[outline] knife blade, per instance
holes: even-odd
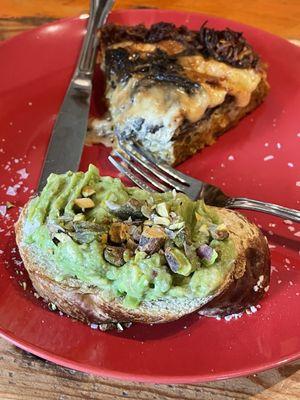
[[[58,115],[52,132],[39,182],[38,189],[39,193],[43,188],[50,173],[64,173],[70,170],[77,171],[78,169],[83,149],[88,121],[92,88],[93,73],[99,39],[97,35],[97,29],[104,23],[109,12],[114,2],[113,0],[91,0],[90,15],[86,33],[81,51],[75,71],[68,88]]]
[[[74,86],[73,82],[71,82],[56,121],[48,147],[47,153],[42,172],[39,184],[38,191],[41,191],[45,185],[48,177],[50,173],[64,173],[69,170],[78,170],[83,148],[88,120],[90,106],[91,84],[87,87],[86,91],[81,92]]]

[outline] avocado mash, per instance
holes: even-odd
[[[190,298],[207,296],[216,290],[233,268],[235,253],[233,243],[224,224],[219,220],[213,208],[207,206],[201,201],[193,202],[183,194],[174,192],[160,193],[149,193],[135,187],[125,187],[120,180],[110,177],[100,177],[96,167],[91,164],[87,172],[68,172],[62,175],[51,174],[42,193],[31,201],[27,213],[24,229],[25,244],[32,246],[46,259],[54,279],[60,281],[70,278],[77,279],[89,286],[99,287],[108,298],[122,297],[125,306],[137,307],[142,300],[154,300],[167,297],[186,297]]]

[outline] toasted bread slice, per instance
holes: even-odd
[[[84,322],[91,323],[119,322],[161,323],[176,320],[199,309],[202,315],[222,315],[239,311],[250,305],[256,304],[268,289],[270,274],[270,259],[267,241],[259,229],[239,213],[225,209],[215,209],[228,228],[229,236],[235,244],[236,254],[233,268],[218,288],[208,296],[203,298],[165,298],[152,301],[142,301],[137,308],[131,309],[124,306],[121,299],[117,298],[108,300],[103,295],[102,291],[83,282],[78,279],[68,279],[61,281],[56,280],[52,272],[54,267],[50,267],[48,257],[35,245],[26,243],[24,239],[24,228],[29,202],[22,212],[18,221],[15,226],[17,244],[26,269],[37,293],[48,301],[53,303],[63,312]]]

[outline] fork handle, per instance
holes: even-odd
[[[226,207],[236,209],[234,208],[240,209],[244,209],[267,213],[279,217],[297,222],[300,222],[300,211],[293,209],[288,208],[278,205],[260,201],[239,197],[237,198],[232,198],[227,202]]]

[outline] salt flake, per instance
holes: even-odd
[[[23,168],[19,170],[16,172],[20,175],[20,179],[27,179],[29,175],[29,174],[26,170],[26,168]]]
[[[0,215],[2,215],[4,217],[6,215],[7,207],[4,205],[0,205]]]
[[[263,157],[265,158],[262,160],[267,161],[274,159],[274,156],[273,155],[269,155],[265,157]]]
[[[9,186],[7,189],[6,194],[10,196],[15,196],[17,193],[18,185],[13,185],[15,186]]]

